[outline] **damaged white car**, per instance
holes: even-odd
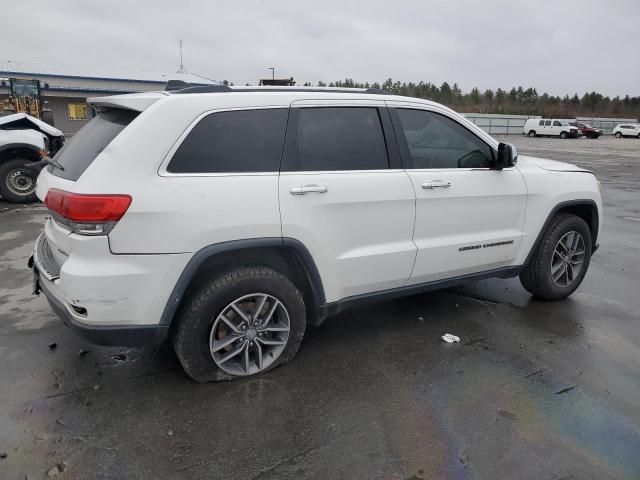
[[[4,200],[14,203],[28,203],[38,200],[35,193],[36,181],[40,169],[46,163],[42,162],[43,157],[53,157],[62,147],[64,143],[64,135],[62,131],[32,116],[22,113],[17,113],[0,118],[0,195]],[[41,162],[34,166],[34,162]]]

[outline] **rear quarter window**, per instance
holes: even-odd
[[[80,177],[96,158],[115,138],[120,133],[138,116],[139,112],[120,109],[114,109],[99,114],[92,119],[73,136],[55,156],[56,161],[61,165],[62,169],[49,165],[49,171],[59,177],[75,181]]]
[[[285,134],[288,111],[285,107],[276,109],[262,109],[229,111],[213,113],[203,118],[191,130],[176,151],[167,167],[167,172],[192,174],[207,173],[278,172]]]

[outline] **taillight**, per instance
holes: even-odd
[[[130,195],[84,194],[78,194],[56,189],[50,189],[45,198],[45,204],[52,214],[56,221],[70,228],[73,232],[88,235],[102,235],[108,233],[126,212],[132,201]]]

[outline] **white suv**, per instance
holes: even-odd
[[[640,138],[640,124],[618,124],[614,129],[612,133],[616,138],[629,137],[633,137]]]
[[[477,278],[520,276],[524,287],[539,298],[554,300],[569,296],[583,280],[596,245],[602,211],[599,185],[593,173],[569,164],[517,155],[514,146],[500,143],[452,110],[432,102],[372,90],[206,86],[172,91],[97,98],[89,102],[101,111],[62,150],[39,176],[37,192],[52,214],[36,244],[32,261],[36,292],[42,291],[64,323],[92,342],[107,345],[155,345],[170,336],[185,371],[198,382],[262,373],[293,358],[308,326],[358,302],[417,293]]]

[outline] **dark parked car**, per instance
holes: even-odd
[[[577,122],[572,124],[577,126],[581,135],[588,138],[592,138],[596,139],[600,137],[603,133],[603,129],[596,128],[587,123]]]

